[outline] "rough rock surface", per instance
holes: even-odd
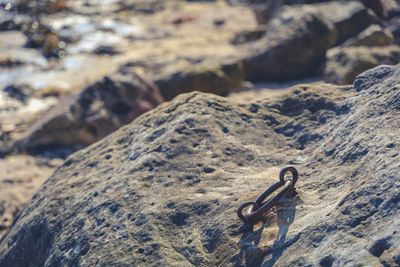
[[[226,95],[233,89],[240,87],[243,81],[244,75],[243,66],[240,61],[236,61],[232,62],[229,61],[225,62],[205,62],[188,68],[184,70],[171,70],[163,74],[156,78],[155,82],[160,89],[161,93],[166,100],[170,100],[180,94],[194,91],[198,91],[212,93],[219,95]]]
[[[76,146],[80,147],[89,145],[102,138],[122,126],[130,122],[143,113],[152,109],[162,102],[163,100],[157,87],[153,84],[142,77],[134,73],[126,73],[120,72],[105,77],[84,89],[79,93],[66,98],[59,104],[48,112],[44,117],[35,122],[29,131],[27,137],[18,142],[18,146],[25,150],[53,146]]]
[[[396,266],[400,263],[400,181],[398,159],[400,142],[398,134],[400,109],[399,67],[382,66],[359,75],[353,86],[338,87],[331,85],[302,85],[294,88],[290,93],[241,104],[213,95],[193,93],[180,96],[170,103],[163,104],[97,143],[72,155],[47,181],[19,216],[10,232],[0,243],[0,266],[105,266],[158,265],[185,266],[235,265],[290,266],[296,265],[347,266],[381,265]],[[301,171],[296,197],[282,202],[277,211],[269,214],[264,228],[254,234],[261,234],[261,242],[251,235],[242,237],[235,234],[240,222],[234,212],[241,202],[252,200],[264,188],[276,180],[278,166],[293,164]]]
[[[328,51],[326,65],[324,71],[324,81],[339,84],[352,84],[357,75],[369,69],[377,66],[381,64],[396,64],[400,62],[400,46],[394,46],[374,47],[357,47],[335,48]]]
[[[277,81],[297,78],[313,73],[324,57],[326,51],[336,43],[336,33],[333,25],[310,13],[301,12],[296,8],[289,7],[283,9],[278,17],[274,19],[269,23],[267,32],[263,38],[255,42],[247,47],[249,51],[244,60],[245,75],[247,80],[256,81],[264,81],[268,80]]]

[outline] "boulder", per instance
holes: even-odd
[[[314,14],[304,12],[300,12],[297,8],[288,7],[283,8],[279,16],[271,21],[264,37],[258,41],[252,43],[245,47],[247,51],[244,57],[245,78],[252,81],[280,81],[299,78],[313,73],[318,67],[324,58],[326,51],[335,44],[337,35],[333,25],[320,18]]]
[[[266,32],[266,28],[263,26],[259,26],[254,29],[248,30],[243,31],[236,34],[235,35],[231,40],[231,43],[235,45],[238,45],[254,41],[260,39],[264,36]]]
[[[385,29],[386,30],[391,33],[394,37],[395,42],[398,46],[400,43],[400,18],[395,18],[390,21]]]
[[[337,32],[337,37],[336,44],[340,44],[349,38],[356,35],[365,29],[373,23],[377,21],[376,17],[362,3],[355,1],[348,1],[342,2],[334,1],[336,2],[323,3],[311,5],[306,5],[294,7],[300,9],[304,12],[309,12],[317,15],[333,24],[335,29]]]
[[[10,232],[0,243],[0,266],[147,266],[151,265],[172,266],[273,266],[354,266],[377,265],[395,266],[400,264],[400,196],[400,170],[398,162],[400,99],[399,81],[400,67],[383,66],[360,75],[353,86],[338,86],[322,84],[297,86],[289,92],[243,103],[209,94],[193,93],[182,95],[144,115],[93,145],[70,156],[45,183],[17,218]],[[300,174],[296,187],[297,195],[291,198],[283,197],[277,208],[266,215],[266,223],[254,232],[241,235],[237,231],[241,223],[235,213],[241,203],[251,201],[277,178],[279,167],[289,163],[295,165]]]
[[[384,17],[385,15],[385,1],[386,3],[392,0],[362,0],[359,2],[361,2],[367,7],[374,11],[374,13],[380,17]]]
[[[255,15],[256,20],[259,24],[264,25],[268,24],[270,20],[274,17],[281,7],[285,5],[293,5],[312,4],[333,1],[331,0],[248,0],[247,2],[253,10]]]
[[[9,85],[4,88],[3,91],[10,97],[18,100],[25,103],[27,100],[35,91],[29,84],[12,84],[14,85]]]
[[[152,109],[162,102],[163,100],[157,87],[142,77],[134,73],[125,73],[119,72],[105,77],[83,89],[80,93],[62,99],[59,104],[47,112],[42,118],[35,122],[29,130],[26,137],[18,142],[17,146],[24,150],[41,149],[39,148],[72,146],[81,147],[89,145],[93,143],[119,128],[123,125],[128,123],[143,113]]]
[[[295,5],[294,8],[301,8],[305,7],[308,9],[312,9],[318,13],[323,17],[337,23],[338,28],[346,35],[358,27],[363,27],[363,23],[370,23],[371,17],[367,9],[369,9],[379,16],[384,16],[385,12],[385,5],[379,0],[362,0],[358,1],[356,0],[352,1],[315,0],[249,0],[250,7],[254,10],[255,16],[258,23],[264,25],[268,24],[273,17],[279,13],[279,9],[286,5]],[[367,19],[364,22],[363,19]]]
[[[357,75],[367,70],[382,64],[389,64],[391,65],[400,63],[400,46],[394,46],[374,47],[355,47],[335,48],[328,51],[327,56],[327,62],[324,71],[324,80],[327,82],[339,84],[352,84]]]
[[[267,31],[265,35],[261,40],[249,45],[247,54],[244,60],[246,78],[252,81],[281,81],[301,78],[305,76],[313,74],[319,68],[325,57],[326,51],[333,46],[341,43],[362,31],[375,21],[375,17],[368,10],[365,6],[358,2],[333,2],[304,5],[286,6],[280,9],[275,18],[270,21],[267,27]]]
[[[261,0],[249,0],[250,7],[254,10],[254,13],[257,23],[261,25],[265,25],[269,23],[269,22],[275,15],[282,6],[283,5],[282,0],[273,0],[269,1]]]
[[[373,10],[380,18],[385,19],[389,19],[400,15],[400,9],[399,2],[396,0],[362,0],[362,1],[365,5]]]
[[[170,100],[180,94],[194,91],[198,91],[212,93],[219,95],[226,95],[233,89],[240,87],[243,81],[244,76],[242,63],[238,61],[213,62],[208,61],[189,67],[184,70],[170,69],[155,78],[155,82],[160,89],[161,93],[166,100]]]
[[[346,41],[343,45],[344,46],[370,46],[368,47],[375,46],[386,46],[394,44],[394,38],[392,34],[388,31],[381,28],[380,26],[376,25],[372,25],[363,31],[358,35]]]

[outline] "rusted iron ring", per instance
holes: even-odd
[[[279,181],[275,183],[258,196],[254,202],[245,202],[238,208],[237,212],[238,216],[243,222],[243,226],[241,227],[241,231],[252,231],[254,225],[263,220],[266,213],[272,209],[272,207],[276,206],[281,199],[285,194],[291,190],[294,190],[294,186],[298,179],[298,172],[293,166],[289,166],[282,169],[279,174]],[[268,200],[265,199],[279,188],[280,190],[275,196]],[[285,181],[285,176],[287,172],[291,172],[292,178]],[[250,207],[246,214],[243,213],[243,210],[248,207]]]
[[[292,176],[293,186],[295,185],[298,179],[298,173],[297,169],[292,166],[289,166],[282,169],[281,170],[279,174],[279,178],[282,185],[286,182],[285,181],[284,179],[287,172],[291,172]]]
[[[258,209],[258,205],[254,202],[246,202],[241,205],[240,206],[237,211],[237,214],[240,219],[244,222],[247,222],[247,218],[246,217],[243,213],[243,211],[246,207],[251,206],[256,207],[254,208]]]

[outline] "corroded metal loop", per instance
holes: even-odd
[[[258,196],[254,202],[246,202],[242,204],[239,208],[237,212],[238,216],[244,223],[241,229],[244,229],[244,231],[252,231],[254,225],[261,221],[265,220],[264,215],[278,204],[282,197],[291,190],[293,190],[296,183],[298,179],[298,172],[293,166],[289,166],[284,168],[280,172],[279,177],[279,181],[275,183],[268,188],[262,193]],[[287,172],[291,172],[292,178],[285,181],[285,175]],[[269,199],[266,198],[277,190],[279,190],[274,196]],[[243,213],[244,209],[249,207],[247,213]]]
[[[257,209],[258,209],[258,205],[254,202],[246,202],[244,203],[238,208],[237,213],[238,217],[244,222],[247,222],[247,219],[245,215],[243,214],[243,210],[248,207],[251,206],[256,208]]]
[[[254,224],[258,223],[261,219],[262,215],[263,215],[269,211],[272,207],[276,206],[285,193],[292,187],[293,183],[291,180],[287,180],[283,186],[280,186],[271,192],[271,193],[279,189],[278,193],[270,199],[264,202],[263,202],[268,195],[264,194],[265,192],[257,198],[261,203],[258,209],[253,210],[251,206],[249,212],[245,215],[248,222]],[[270,187],[266,190],[269,191]],[[259,197],[263,196],[263,199]]]
[[[298,173],[297,169],[292,166],[289,166],[282,169],[281,170],[279,174],[279,178],[282,185],[285,183],[285,176],[287,172],[291,172],[292,176],[293,186],[295,185],[298,179]]]
[[[275,183],[267,189],[257,197],[255,203],[260,207],[266,198],[267,197],[278,189],[282,186],[282,183],[280,181]]]

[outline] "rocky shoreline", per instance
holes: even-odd
[[[118,1],[34,1],[17,0],[0,2],[0,266],[269,266],[396,266],[400,264],[399,145],[398,137],[400,53],[399,42],[400,8],[395,0],[381,1],[182,1],[140,0]],[[279,168],[289,164],[295,166],[300,173],[296,197],[283,199],[275,210],[267,215],[267,223],[253,235],[238,235],[239,221],[235,213],[240,203],[249,201],[276,179]]]

